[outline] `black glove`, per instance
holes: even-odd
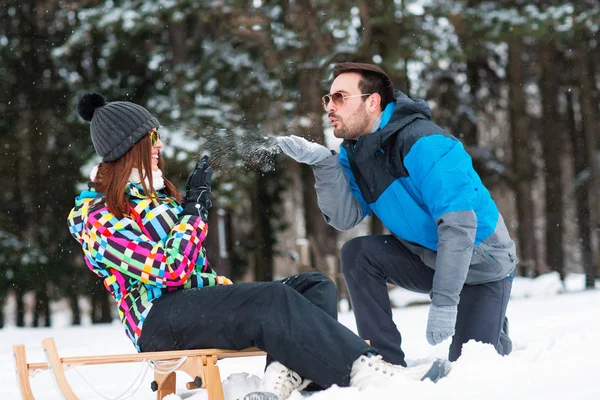
[[[208,219],[208,209],[213,205],[210,199],[211,189],[210,182],[213,174],[213,170],[209,163],[209,157],[204,155],[197,164],[188,179],[186,187],[186,193],[182,204],[183,208],[181,215],[193,215],[200,216],[205,223]]]

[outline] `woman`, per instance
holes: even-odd
[[[163,164],[161,153],[163,145],[158,132],[159,123],[144,107],[128,102],[106,102],[100,94],[88,93],[78,102],[78,114],[91,123],[90,130],[94,148],[103,161],[92,173],[90,188],[79,195],[68,219],[71,233],[82,245],[86,264],[103,282],[117,303],[119,314],[126,332],[139,352],[206,348],[243,349],[254,345],[268,353],[268,364],[259,392],[248,395],[248,399],[287,399],[293,391],[305,388],[311,381],[324,388],[332,385],[366,387],[387,381],[403,368],[384,362],[374,349],[337,321],[337,295],[334,284],[321,273],[302,274],[281,281],[233,284],[228,278],[217,275],[209,266],[203,245],[208,230],[207,215],[210,205],[210,182],[212,171],[206,156],[199,161],[188,180],[185,197],[181,197],[174,185],[162,176]]]

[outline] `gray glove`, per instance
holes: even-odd
[[[305,138],[292,135],[290,136],[281,136],[276,138],[279,146],[284,153],[299,163],[304,163],[309,165],[313,165],[322,161],[332,155],[331,151],[324,146],[317,143],[307,141]]]
[[[428,341],[431,345],[435,345],[439,344],[446,339],[454,335],[457,315],[457,306],[438,306],[431,304],[429,312],[427,325],[426,336]]]

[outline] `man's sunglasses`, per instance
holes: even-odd
[[[336,93],[326,95],[322,97],[322,104],[325,110],[328,111],[327,108],[331,100],[335,106],[339,109],[345,106],[345,99],[349,98],[358,97],[370,96],[372,93],[367,94],[351,95],[345,95],[340,92],[334,92]]]
[[[160,135],[158,131],[159,130],[153,129],[148,133],[150,134],[151,144],[153,146],[157,145],[156,144],[160,139]]]

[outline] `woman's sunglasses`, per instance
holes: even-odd
[[[149,132],[152,146],[155,146],[156,144],[160,139],[160,135],[158,131],[159,130],[154,129]]]
[[[349,98],[358,97],[370,96],[372,93],[367,94],[351,95],[345,95],[340,92],[334,92],[336,93],[326,95],[322,97],[322,104],[325,110],[328,111],[327,108],[331,100],[335,106],[339,109],[345,106],[345,99]]]

